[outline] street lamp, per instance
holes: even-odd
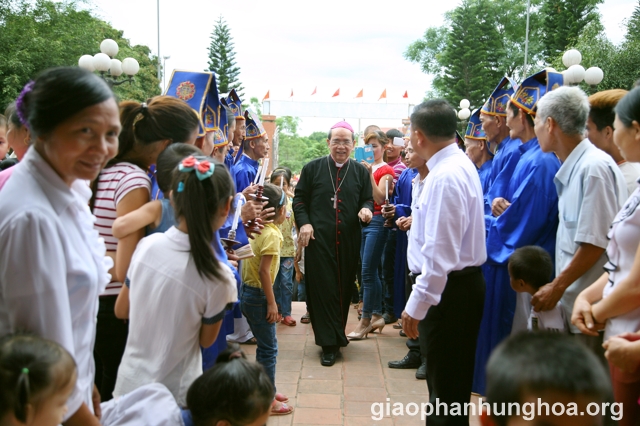
[[[170,59],[171,56],[163,56],[163,63],[162,67],[163,75],[163,88],[166,89],[166,70],[165,63],[166,65],[166,60]]]
[[[603,80],[603,71],[598,67],[592,67],[587,70],[581,65],[582,55],[577,49],[570,49],[563,54],[562,62],[568,68],[562,72],[563,76],[564,84],[569,85],[579,85],[583,80],[590,86],[592,90]]]
[[[462,99],[464,100],[461,100],[459,105],[461,109],[458,111],[457,115],[459,119],[463,121],[468,119],[470,117],[471,113],[470,108],[469,110],[470,104],[470,102],[466,99]]]
[[[92,72],[97,70],[103,79],[112,87],[120,85],[128,81],[130,84],[133,80],[133,76],[139,72],[139,63],[133,58],[125,58],[122,62],[112,57],[117,55],[119,48],[116,42],[111,39],[106,39],[101,42],[100,47],[101,52],[94,55],[84,55],[79,58],[78,66]],[[117,80],[123,73],[128,77],[122,80]],[[107,78],[105,75],[108,71],[112,78]]]

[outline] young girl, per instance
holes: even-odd
[[[165,386],[159,383],[152,383],[141,387],[121,397],[102,404],[102,426],[143,425],[152,424],[156,426],[202,426],[227,425],[264,426],[267,422],[274,393],[273,386],[263,367],[259,363],[248,362],[237,344],[232,343],[217,358],[216,365],[193,382],[187,394],[188,408],[180,408],[171,394]]]
[[[141,229],[146,227],[146,234],[149,235],[158,232],[164,232],[175,224],[174,210],[168,197],[149,202],[136,210],[116,219],[112,227],[113,235],[116,239],[121,239]],[[156,176],[159,188],[164,193],[168,194],[171,188],[174,169],[183,159],[190,155],[202,155],[201,151],[194,146],[181,143],[174,143],[166,148],[158,155],[156,171]]]
[[[210,157],[189,157],[183,159],[175,173],[170,194],[179,224],[164,233],[157,233],[144,238],[139,244],[133,256],[125,285],[119,297],[122,301],[130,300],[130,329],[124,355],[118,373],[114,396],[122,395],[148,383],[157,382],[164,384],[172,393],[180,406],[186,405],[186,392],[193,381],[203,373],[200,346],[209,347],[217,337],[225,310],[238,299],[236,285],[231,269],[217,259],[211,246],[215,231],[225,222],[233,195],[233,183],[226,168],[214,162]]]
[[[263,365],[272,383],[275,388],[275,374],[276,358],[278,350],[275,325],[279,317],[277,305],[272,287],[280,265],[280,254],[283,238],[277,225],[282,224],[286,218],[286,194],[277,186],[265,183],[263,195],[269,199],[265,208],[275,207],[276,213],[272,223],[266,224],[260,235],[250,242],[255,257],[243,261],[242,270],[242,278],[243,284],[241,300],[241,309],[248,322],[252,332],[257,340],[256,360]],[[276,395],[271,412],[272,415],[288,414],[292,412],[293,408],[284,403],[287,398],[282,395]]]
[[[75,386],[77,375],[75,362],[69,353],[55,342],[28,335],[10,335],[0,338],[0,424],[9,426],[20,425],[56,426],[61,423],[67,410],[67,402]]]
[[[285,192],[287,211],[284,221],[279,225],[277,225],[283,236],[283,243],[280,255],[280,267],[274,283],[273,290],[276,302],[278,306],[278,312],[282,317],[281,323],[288,326],[296,326],[296,322],[291,316],[291,305],[293,293],[293,283],[294,259],[296,252],[292,234],[295,224],[292,206],[292,196],[290,192],[290,185],[291,171],[287,168],[279,168],[272,172],[270,180],[272,184],[278,186]]]

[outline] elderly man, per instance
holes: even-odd
[[[293,207],[296,223],[300,230],[299,243],[306,248],[305,257],[307,303],[316,342],[322,349],[321,365],[326,366],[334,365],[340,347],[348,345],[345,331],[353,287],[357,269],[361,242],[361,227],[359,221],[366,223],[371,222],[373,211],[373,192],[369,173],[364,166],[349,158],[354,145],[354,131],[347,122],[339,122],[332,127],[328,134],[327,144],[331,154],[314,160],[303,167],[295,192]]]
[[[482,123],[480,120],[480,111],[478,110],[470,117],[465,136],[465,152],[469,158],[477,167],[483,191],[483,195],[487,193],[490,183],[490,177],[494,154],[490,151],[486,136],[482,128]]]
[[[473,378],[474,356],[484,303],[485,285],[480,266],[486,261],[485,232],[483,213],[483,195],[477,170],[456,144],[457,115],[454,109],[444,100],[432,100],[418,105],[411,116],[411,144],[418,155],[426,160],[428,170],[423,189],[412,211],[412,224],[409,236],[408,261],[412,274],[417,276],[413,290],[402,315],[402,326],[408,338],[416,339],[420,333],[420,343],[426,358],[427,383],[431,405],[443,404],[450,408],[457,404],[460,408],[469,402]],[[469,425],[468,414],[454,415],[439,410],[426,417],[428,425]]]
[[[589,109],[588,98],[582,90],[576,87],[561,87],[549,93],[539,101],[535,123],[535,130],[542,152],[555,152],[562,164],[554,179],[558,194],[559,223],[557,231],[555,254],[556,277],[552,282],[544,286],[533,296],[532,304],[536,311],[548,311],[561,302],[566,317],[570,319],[575,299],[579,293],[598,279],[606,262],[605,251],[608,243],[607,234],[611,223],[627,198],[627,190],[624,176],[612,158],[592,144],[584,135]],[[581,334],[577,327],[571,325],[571,332],[577,336],[603,359],[602,338]]]

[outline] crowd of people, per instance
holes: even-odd
[[[79,67],[46,70],[27,84],[0,120],[0,196],[0,425],[118,425],[126,418],[170,425],[264,425],[268,416],[292,414],[288,396],[276,391],[277,325],[298,327],[291,311],[295,294],[308,308],[300,322],[311,323],[321,366],[333,367],[342,347],[367,339],[371,333],[405,335],[408,354],[387,367],[416,370],[416,378],[426,380],[431,404],[465,405],[474,391],[489,402],[524,403],[532,398],[572,398],[621,404],[620,426],[640,423],[640,305],[637,282],[640,278],[640,228],[636,211],[640,203],[640,89],[601,91],[588,97],[580,88],[562,86],[562,75],[544,69],[517,84],[505,76],[483,106],[471,115],[464,138],[458,134],[456,111],[443,99],[428,100],[414,108],[408,133],[369,126],[361,136],[372,157],[358,162],[352,157],[358,135],[347,121],[337,122],[326,134],[329,154],[306,163],[297,181],[286,167],[269,167],[269,138],[258,116],[244,107],[235,90],[220,98],[213,73],[175,71],[165,94],[144,102],[118,101],[103,79]],[[467,425],[468,414],[429,413],[429,425]],[[512,424],[509,415],[486,412],[482,424]],[[256,363],[247,362],[239,344],[256,344]],[[351,307],[360,318],[354,329],[345,333]],[[602,414],[593,424],[604,424],[613,417]]]

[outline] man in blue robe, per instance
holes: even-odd
[[[526,319],[531,308],[529,301],[522,300],[516,303],[517,296],[511,287],[508,271],[508,260],[515,249],[528,245],[542,246],[553,258],[558,222],[558,198],[554,178],[561,165],[555,154],[542,152],[534,131],[533,118],[538,100],[548,91],[562,84],[562,75],[545,70],[526,79],[515,94],[511,96],[507,109],[507,124],[510,129],[511,138],[526,141],[519,146],[520,158],[502,194],[490,193],[497,196],[491,201],[492,213],[484,217],[487,227],[487,261],[483,267],[483,271],[487,285],[484,312],[477,344],[473,391],[483,395],[485,390],[485,365],[492,350],[515,329],[526,329]],[[522,308],[516,316],[516,304]],[[524,328],[521,323],[525,311]]]
[[[488,174],[486,182],[487,191],[483,190],[485,197],[485,215],[491,214],[491,200],[496,197],[490,193],[502,194],[512,175],[520,156],[519,146],[521,142],[517,139],[512,139],[506,121],[506,109],[509,98],[514,92],[517,84],[507,77],[503,77],[499,84],[480,110],[480,120],[482,124],[482,129],[485,133],[490,150],[495,154],[489,171],[483,173]]]
[[[474,164],[477,167],[481,183],[483,194],[486,194],[489,188],[491,168],[494,154],[490,151],[486,136],[482,128],[482,124],[480,120],[480,110],[477,110],[470,118],[465,134],[465,153]]]
[[[268,150],[268,136],[259,118],[250,110],[245,111],[246,129],[246,137],[243,143],[244,151],[241,156],[232,169],[232,177],[236,185],[236,191],[241,192],[254,183],[259,165],[259,160],[267,156]]]

